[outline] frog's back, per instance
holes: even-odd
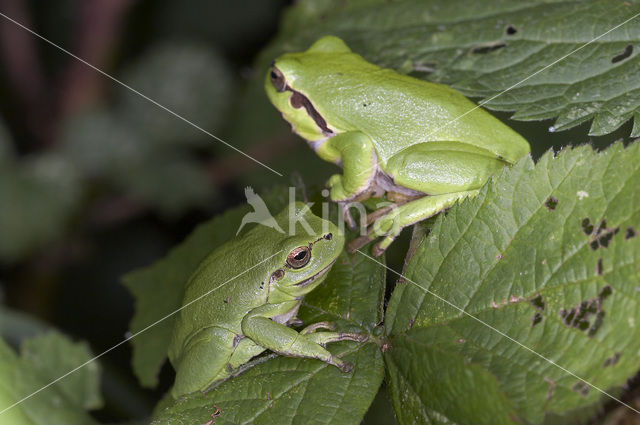
[[[258,264],[264,258],[264,253],[259,250],[260,245],[250,237],[240,237],[231,242],[233,246],[226,244],[211,253],[199,266],[186,284],[183,302],[183,308],[178,315],[169,350],[174,358],[179,356],[186,343],[192,336],[205,327],[217,326],[241,335],[241,320],[248,311],[264,303],[266,299],[266,281],[260,276],[268,276],[268,263]]]
[[[315,90],[323,91],[322,101],[315,105],[319,113],[336,126],[338,131],[360,130],[369,135],[376,147],[380,160],[383,164],[398,151],[418,143],[438,141],[460,141],[482,148],[510,162],[515,162],[529,152],[529,145],[520,135],[456,91],[444,85],[419,80],[369,63],[355,53],[334,55],[325,62],[326,79],[316,76]]]

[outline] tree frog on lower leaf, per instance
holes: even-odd
[[[427,82],[378,67],[352,52],[342,40],[333,36],[324,36],[304,52],[284,54],[275,60],[266,76],[265,87],[269,98],[298,135],[304,138],[321,158],[342,166],[344,173],[331,176],[329,183],[331,199],[341,204],[346,220],[354,226],[346,207],[351,202],[386,196],[393,204],[374,211],[366,217],[368,234],[349,243],[348,250],[354,251],[369,241],[384,236],[374,248],[374,253],[379,254],[387,248],[403,228],[441,212],[463,198],[475,195],[490,176],[523,157],[530,151],[529,143],[514,131],[456,91],[444,85]]]
[[[168,354],[176,372],[176,380],[171,392],[174,398],[199,390],[204,391],[214,382],[229,377],[236,369],[267,349],[286,356],[314,358],[335,366],[345,372],[350,371],[351,365],[332,355],[324,346],[330,342],[346,340],[365,341],[366,335],[334,332],[330,323],[322,322],[309,325],[299,332],[287,326],[293,322],[304,296],[323,282],[344,247],[344,236],[335,225],[312,214],[304,203],[293,203],[274,218],[281,229],[292,230],[281,234],[279,229],[260,225],[214,250],[198,267],[186,284],[183,306],[174,328]]]

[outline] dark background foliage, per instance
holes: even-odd
[[[0,17],[0,278],[3,315],[0,330],[13,346],[44,327],[54,326],[73,338],[87,341],[96,354],[123,340],[133,313],[133,299],[119,280],[125,273],[158,259],[193,230],[198,223],[244,201],[243,188],[250,183],[260,193],[278,180],[272,173],[8,21]],[[287,5],[286,0],[193,1],[161,0],[62,0],[54,2],[2,0],[0,11],[115,77],[286,175],[281,184],[299,172],[306,185],[321,184],[333,171],[287,130],[275,111],[254,107],[246,93],[256,70],[253,64],[258,53],[275,36],[280,14]],[[131,373],[131,347],[125,344],[102,358],[104,407],[94,414],[101,422],[145,418],[172,381],[172,371],[166,365],[156,391],[142,390]],[[587,143],[602,147],[631,134],[631,121],[607,136],[589,137],[589,122],[562,133],[549,133],[552,120],[507,123],[533,142],[534,160],[551,147]],[[391,409],[382,394],[371,410],[369,420],[384,423]],[[401,249],[388,257],[389,264],[402,265]],[[508,113],[496,113],[507,122]]]

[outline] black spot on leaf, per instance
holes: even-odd
[[[555,210],[558,204],[558,199],[552,196],[550,196],[545,202],[545,206],[546,206],[548,210],[553,211]]]
[[[581,381],[579,382],[578,382],[572,386],[572,390],[581,395],[579,396],[585,397],[588,395],[590,388],[587,384]]]
[[[532,327],[535,326],[542,321],[543,318],[541,312],[543,312],[545,308],[545,304],[543,299],[541,295],[538,295],[535,297],[528,301],[537,311],[535,313],[532,318]]]
[[[500,41],[496,41],[498,42],[493,42],[482,45],[476,46],[471,49],[471,53],[476,54],[486,54],[496,50],[498,50],[505,47],[507,43]]]
[[[541,295],[537,295],[537,296],[533,298],[530,300],[530,304],[535,308],[540,311],[544,311],[545,307],[545,304],[543,299]]]
[[[515,35],[517,33],[517,29],[512,25],[508,25],[505,29],[505,34],[511,36],[511,35]]]
[[[596,250],[600,248],[607,248],[609,245],[612,239],[619,231],[619,227],[612,228],[608,228],[606,220],[603,219],[598,226],[597,230],[595,232],[591,237],[590,246],[592,250]]]
[[[612,294],[613,290],[611,286],[607,284],[599,293],[598,297],[583,301],[577,306],[568,310],[564,309],[560,310],[560,315],[563,319],[563,323],[567,326],[575,328],[581,331],[586,332],[589,337],[593,337],[602,325],[604,321],[605,312],[602,308],[603,301]]]
[[[536,313],[535,313],[532,319],[532,327],[537,325],[538,324],[542,321],[542,315],[538,312]]]
[[[601,300],[605,300],[607,298],[612,294],[613,290],[611,286],[609,285],[605,286],[605,288],[604,286],[599,295],[599,297]]]
[[[588,236],[592,234],[594,230],[594,226],[593,225],[588,217],[587,217],[582,220],[581,225],[583,232]]]
[[[609,367],[610,366],[614,366],[619,360],[621,356],[621,353],[619,352],[615,352],[614,355],[606,359],[605,360],[603,364],[603,368]]]
[[[629,44],[628,44],[622,53],[615,56],[611,59],[612,64],[613,63],[617,63],[622,61],[628,58],[632,55],[633,51],[633,45]]]
[[[626,229],[625,236],[625,240],[631,239],[637,235],[637,233],[633,227],[629,227]]]
[[[618,230],[617,227],[614,231],[603,234],[599,239],[600,246],[607,248],[609,244],[614,235],[617,234]]]

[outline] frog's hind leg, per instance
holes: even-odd
[[[218,327],[210,327],[202,330],[192,337],[183,351],[183,355],[175,367],[177,372],[172,394],[176,398],[185,394],[197,391],[203,391],[213,382],[229,375],[227,366],[234,350],[234,344],[238,343],[237,335],[226,329]]]
[[[387,161],[385,173],[394,185],[419,192],[426,195],[401,204],[396,203],[393,207],[371,213],[368,218],[369,227],[366,235],[360,237],[350,242],[347,247],[348,251],[353,252],[372,240],[381,237],[385,238],[374,247],[374,254],[379,255],[390,245],[403,228],[428,218],[450,207],[458,200],[475,195],[492,174],[498,173],[506,163],[501,159],[487,150],[463,143],[440,141],[415,144],[397,153]]]
[[[266,350],[265,348],[257,344],[249,338],[244,337],[240,340],[228,362],[229,367],[222,371],[226,374],[218,379],[224,379],[231,371],[235,370],[246,363],[254,357],[260,354]]]

